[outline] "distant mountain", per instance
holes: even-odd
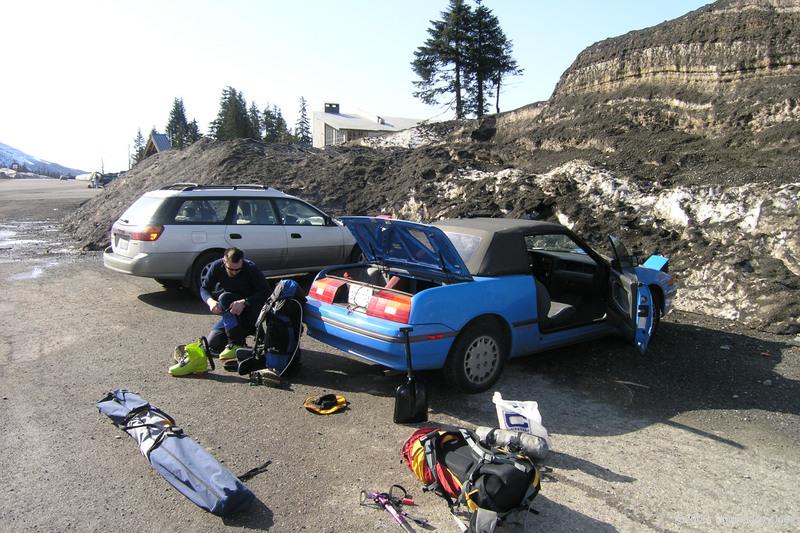
[[[85,173],[86,171],[67,167],[31,156],[6,144],[0,143],[0,168],[9,168],[16,162],[20,167],[24,166],[27,170],[36,173],[56,176],[61,175],[76,175]]]

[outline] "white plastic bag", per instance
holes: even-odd
[[[545,440],[549,449],[553,449],[551,443],[548,432],[542,424],[541,415],[536,401],[520,401],[504,400],[500,392],[495,392],[493,396],[493,401],[496,406],[499,428],[528,433],[541,438]]]

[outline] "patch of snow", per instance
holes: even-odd
[[[374,148],[398,147],[403,148],[414,148],[442,142],[443,138],[425,125],[419,126],[383,135],[371,137],[366,137],[359,139],[358,143],[363,146]]]

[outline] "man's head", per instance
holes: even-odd
[[[239,274],[243,267],[244,255],[243,251],[235,247],[231,247],[224,252],[223,261],[226,271],[229,277],[234,277]]]

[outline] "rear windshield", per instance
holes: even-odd
[[[481,242],[481,237],[475,235],[452,232],[449,231],[445,233],[461,257],[464,263],[468,263]]]
[[[163,198],[151,197],[144,196],[136,200],[121,216],[119,220],[125,224],[134,225],[142,225],[149,224],[152,220],[153,216],[158,208],[163,203]]]

